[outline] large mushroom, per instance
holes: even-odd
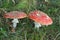
[[[13,26],[14,30],[15,29],[17,25],[17,23],[19,23],[18,19],[21,19],[27,17],[26,13],[17,11],[14,11],[6,13],[5,12],[4,17],[7,18],[14,19],[12,20]]]
[[[29,13],[29,18],[33,20],[35,25],[35,28],[38,28],[42,26],[40,25],[46,25],[47,26],[52,24],[54,22],[52,20],[48,15],[41,11],[37,10],[33,11]]]

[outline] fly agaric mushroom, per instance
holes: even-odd
[[[35,21],[34,24],[35,24],[35,28],[38,28],[42,26],[40,25],[46,25],[47,26],[52,24],[54,22],[52,20],[48,15],[41,11],[37,10],[33,11],[29,13],[29,18]]]
[[[27,17],[27,15],[23,12],[15,11],[11,11],[13,12],[9,12],[3,15],[5,16],[3,17],[13,19],[12,21],[13,25],[13,28],[16,28],[17,24],[18,23],[19,23],[18,19],[21,19]]]

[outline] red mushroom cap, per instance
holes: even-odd
[[[53,23],[52,20],[48,15],[41,11],[37,10],[33,11],[29,13],[29,18],[35,21],[36,22],[41,24],[42,25],[51,25]]]
[[[17,11],[11,11],[13,12],[9,12],[3,15],[5,16],[3,17],[13,19],[15,18],[19,19],[27,17],[26,13]]]

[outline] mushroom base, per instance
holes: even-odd
[[[18,18],[17,20],[16,18],[12,20],[13,26],[13,28],[16,28],[17,24],[18,22],[19,24]]]
[[[41,27],[41,24],[36,22],[34,22],[35,26],[35,28],[37,28]]]

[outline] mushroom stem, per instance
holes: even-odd
[[[17,24],[18,23],[19,23],[18,19],[16,18],[15,17],[12,21],[13,25],[13,28],[16,28]]]
[[[41,28],[41,24],[36,22],[34,22],[35,26],[35,28],[38,28],[38,30],[40,26]]]

